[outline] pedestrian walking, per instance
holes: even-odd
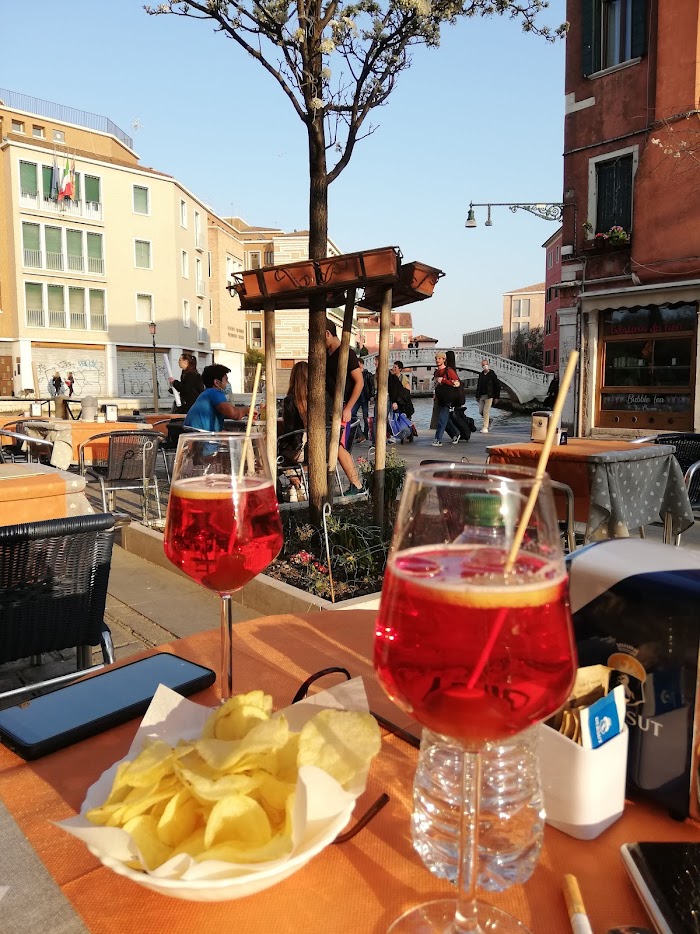
[[[483,417],[483,425],[481,429],[481,433],[489,433],[490,410],[494,400],[500,397],[500,384],[496,375],[490,368],[489,359],[482,359],[482,371],[479,375],[477,382],[476,393],[480,415]]]

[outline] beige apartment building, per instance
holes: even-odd
[[[247,270],[260,268],[264,266],[279,265],[308,259],[308,230],[286,232],[278,228],[254,226],[249,225],[239,216],[224,219],[242,243],[244,254],[243,267]],[[288,384],[289,372],[296,361],[308,359],[308,314],[307,310],[281,309],[275,313],[275,347],[277,363],[277,386],[279,392],[284,392]],[[251,349],[264,350],[264,328],[262,311],[245,312],[246,344]],[[329,317],[342,326],[343,309],[328,309]],[[327,256],[337,256],[341,252],[335,243],[329,239],[327,245]],[[353,328],[353,345],[358,347],[358,330],[355,322]]]
[[[55,370],[74,373],[76,396],[131,398],[152,405],[153,340],[149,326],[154,322],[159,396],[169,407],[168,383],[163,354],[168,354],[172,370],[177,374],[177,359],[184,349],[196,354],[200,368],[215,359],[231,367],[232,389],[242,390],[245,347],[244,316],[225,287],[243,264],[243,249],[235,231],[173,177],[141,165],[130,138],[106,118],[0,89],[0,243],[0,396],[48,395],[48,382]]]
[[[506,358],[510,356],[513,339],[518,332],[527,331],[543,326],[544,322],[545,300],[545,282],[509,291],[503,294],[502,353]]]

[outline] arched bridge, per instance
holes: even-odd
[[[552,374],[532,368],[507,358],[492,355],[476,348],[449,348],[428,347],[395,351],[390,349],[389,356],[390,364],[395,360],[401,360],[405,367],[435,367],[435,351],[445,352],[448,348],[454,350],[457,370],[477,374],[481,372],[481,363],[484,358],[488,359],[492,370],[496,373],[504,389],[513,400],[522,403],[545,399]],[[367,369],[375,373],[378,354],[368,354],[364,359]]]

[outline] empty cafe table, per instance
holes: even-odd
[[[566,445],[553,446],[546,470],[552,479],[570,485],[575,496],[575,521],[586,524],[585,540],[627,537],[630,533],[659,520],[664,522],[664,542],[693,526],[694,518],[680,466],[673,454],[673,445],[633,444],[625,442],[584,438],[571,438]],[[526,442],[504,445],[493,445],[488,448],[489,462],[536,467],[542,448],[541,444]]]
[[[0,464],[0,525],[10,525],[93,513],[92,509],[85,495],[85,477],[40,464]]]

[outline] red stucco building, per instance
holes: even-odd
[[[559,285],[561,281],[562,259],[561,255],[562,237],[562,231],[560,227],[551,237],[542,244],[546,252],[545,299],[543,332],[543,367],[546,372],[554,373],[559,371],[559,329],[557,312],[561,302]]]
[[[697,319],[700,285],[700,0],[567,0],[567,18],[571,24],[567,40],[563,220],[559,320],[559,363],[563,367],[572,348],[581,347],[580,378],[565,410],[565,420],[582,435],[630,434],[672,430],[700,430],[700,401],[697,396]]]

